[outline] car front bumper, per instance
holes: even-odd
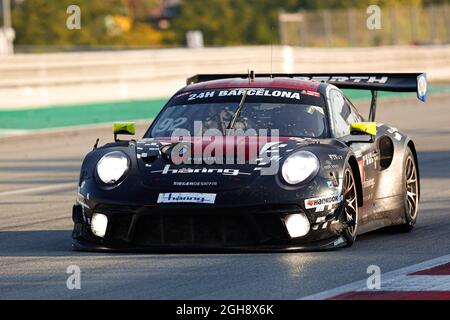
[[[94,210],[85,210],[79,205],[73,206],[73,219],[74,223],[73,238],[73,249],[84,251],[139,252],[200,251],[247,251],[251,252],[268,251],[274,252],[283,251],[306,251],[337,248],[346,245],[345,240],[341,236],[341,232],[347,227],[341,221],[341,212],[340,207],[334,210],[318,222],[315,215],[311,213],[306,213],[298,205],[287,205],[219,208],[208,209],[191,207],[141,207],[110,205],[101,204],[96,206]],[[307,235],[297,238],[291,238],[285,225],[285,216],[297,213],[305,213],[310,223],[310,230]],[[101,238],[94,235],[91,230],[90,219],[94,212],[103,214],[108,217],[108,225],[105,236]]]

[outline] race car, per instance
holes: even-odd
[[[427,95],[427,79],[425,73],[409,74],[257,74],[250,72],[246,74],[221,74],[199,75],[189,78],[186,85],[167,102],[141,139],[119,140],[118,135],[135,133],[134,123],[114,123],[114,141],[94,148],[82,162],[77,200],[73,208],[73,248],[77,250],[104,251],[235,250],[259,250],[278,251],[330,249],[351,246],[358,235],[384,227],[392,227],[401,232],[411,231],[417,222],[420,193],[419,169],[415,144],[405,133],[391,126],[375,122],[378,91],[416,92],[419,99],[425,102]],[[372,93],[370,112],[366,121],[341,89],[366,89]]]

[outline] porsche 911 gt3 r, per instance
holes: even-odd
[[[79,250],[108,250],[115,251],[189,249],[301,250],[327,249],[352,245],[357,235],[383,227],[394,226],[400,231],[410,231],[417,222],[420,187],[418,163],[414,142],[405,133],[391,126],[375,122],[377,91],[415,91],[419,99],[425,101],[427,93],[426,74],[284,74],[250,75],[198,75],[188,79],[188,84],[170,99],[150,126],[141,140],[118,140],[118,134],[135,134],[132,123],[119,123],[114,126],[115,141],[94,149],[84,159],[81,170],[78,197],[73,209],[73,247]],[[343,88],[369,90],[373,93],[370,114],[366,121],[343,92]]]

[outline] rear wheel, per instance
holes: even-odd
[[[343,196],[344,200],[343,213],[343,219],[345,224],[347,224],[347,228],[343,231],[342,235],[346,241],[346,246],[348,247],[352,246],[356,238],[357,232],[358,222],[358,213],[357,190],[354,175],[351,167],[347,164],[344,171],[343,188]]]
[[[404,165],[403,189],[404,191],[404,207],[405,223],[399,226],[399,231],[403,232],[407,232],[411,231],[414,227],[416,223],[417,219],[419,199],[419,183],[418,176],[417,167],[414,156],[409,148],[408,149]]]

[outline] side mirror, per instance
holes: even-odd
[[[348,145],[355,143],[372,143],[377,133],[377,127],[375,122],[363,122],[359,123],[352,123],[350,126],[350,135],[343,138],[344,142]]]
[[[135,124],[131,122],[127,123],[114,123],[113,126],[114,140],[117,141],[117,135],[121,134],[122,135],[134,135],[135,133]]]

